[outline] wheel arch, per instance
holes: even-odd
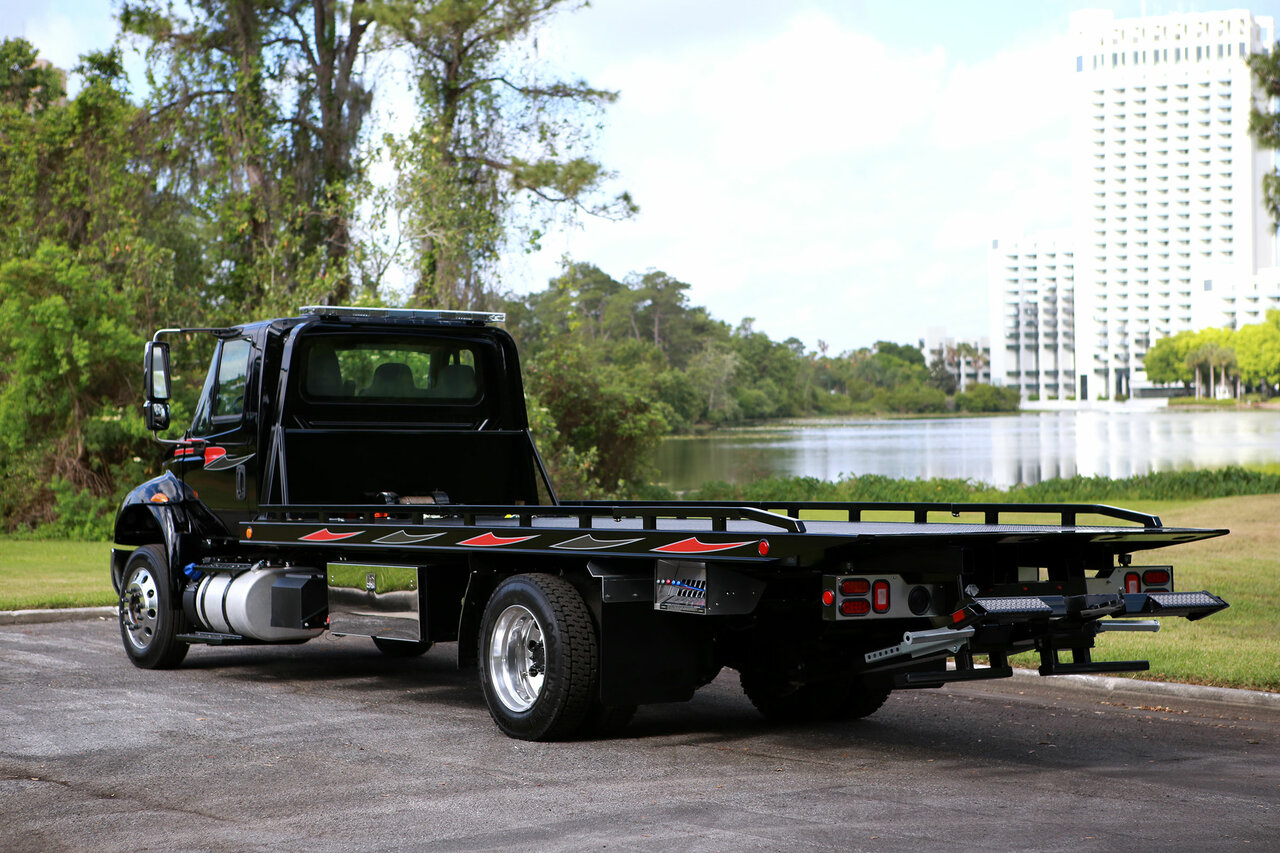
[[[458,663],[460,668],[473,667],[478,664],[478,644],[484,611],[495,590],[505,579],[520,574],[546,574],[561,578],[573,585],[585,601],[597,632],[599,632],[600,583],[592,577],[586,561],[562,560],[551,562],[519,560],[497,560],[472,558],[469,576],[461,607],[458,626]]]
[[[183,540],[190,534],[204,537],[226,535],[192,490],[171,472],[167,472],[140,485],[126,495],[115,519],[113,539],[117,545],[134,546],[129,550],[113,549],[112,566],[112,583],[119,592],[124,566],[132,549],[145,545],[158,545],[163,548],[168,561],[171,587],[177,592],[177,569],[184,563]]]

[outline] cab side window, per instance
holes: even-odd
[[[249,341],[241,339],[220,342],[201,393],[192,426],[192,434],[198,436],[211,434],[233,428],[239,421],[243,413],[252,347]]]
[[[239,339],[223,342],[216,389],[212,414],[215,422],[222,418],[237,419],[243,414],[248,377],[251,346],[248,340]]]

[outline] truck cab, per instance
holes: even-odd
[[[364,504],[402,499],[501,505],[555,502],[528,434],[518,356],[513,342],[504,330],[473,318],[437,319],[435,313],[316,308],[299,320],[265,322],[212,331],[217,341],[191,424],[166,463],[166,469],[190,488],[227,536],[265,504]],[[430,450],[424,452],[420,439],[425,431],[431,433]]]

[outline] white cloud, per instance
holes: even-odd
[[[927,327],[946,323],[951,334],[985,335],[985,258],[992,237],[1064,223],[1069,176],[1065,99],[1069,61],[1062,37],[1016,44],[988,59],[959,64],[937,45],[888,42],[817,11],[803,11],[763,29],[739,30],[717,39],[713,32],[669,50],[652,47],[586,72],[590,80],[621,91],[598,154],[635,194],[643,209],[638,221],[622,225],[586,222],[582,230],[546,240],[548,250],[530,269],[555,272],[551,262],[566,251],[617,276],[653,266],[692,283],[691,299],[732,324],[746,314],[775,339],[798,335],[812,347],[820,337],[841,351],[880,339],[914,341]],[[527,275],[523,289],[541,288],[546,278]]]
[[[1042,43],[1023,44],[972,65],[959,65],[950,70],[934,113],[932,125],[933,144],[941,151],[1014,143],[1035,138],[1046,132],[1066,133],[1067,121],[1065,105],[1070,95],[1070,73],[1068,39],[1063,35]]]

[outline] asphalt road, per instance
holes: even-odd
[[[196,648],[179,671],[145,673],[126,661],[113,620],[0,627],[0,851],[106,851],[652,850],[941,849],[1128,850],[1280,849],[1280,709],[1092,690],[1059,680],[1031,678],[895,694],[878,715],[857,723],[776,728],[758,718],[728,671],[688,704],[644,707],[621,739],[536,745],[507,739],[490,722],[472,672],[458,673],[448,644],[410,662],[384,659],[367,640],[325,637],[302,646],[230,649]]]

